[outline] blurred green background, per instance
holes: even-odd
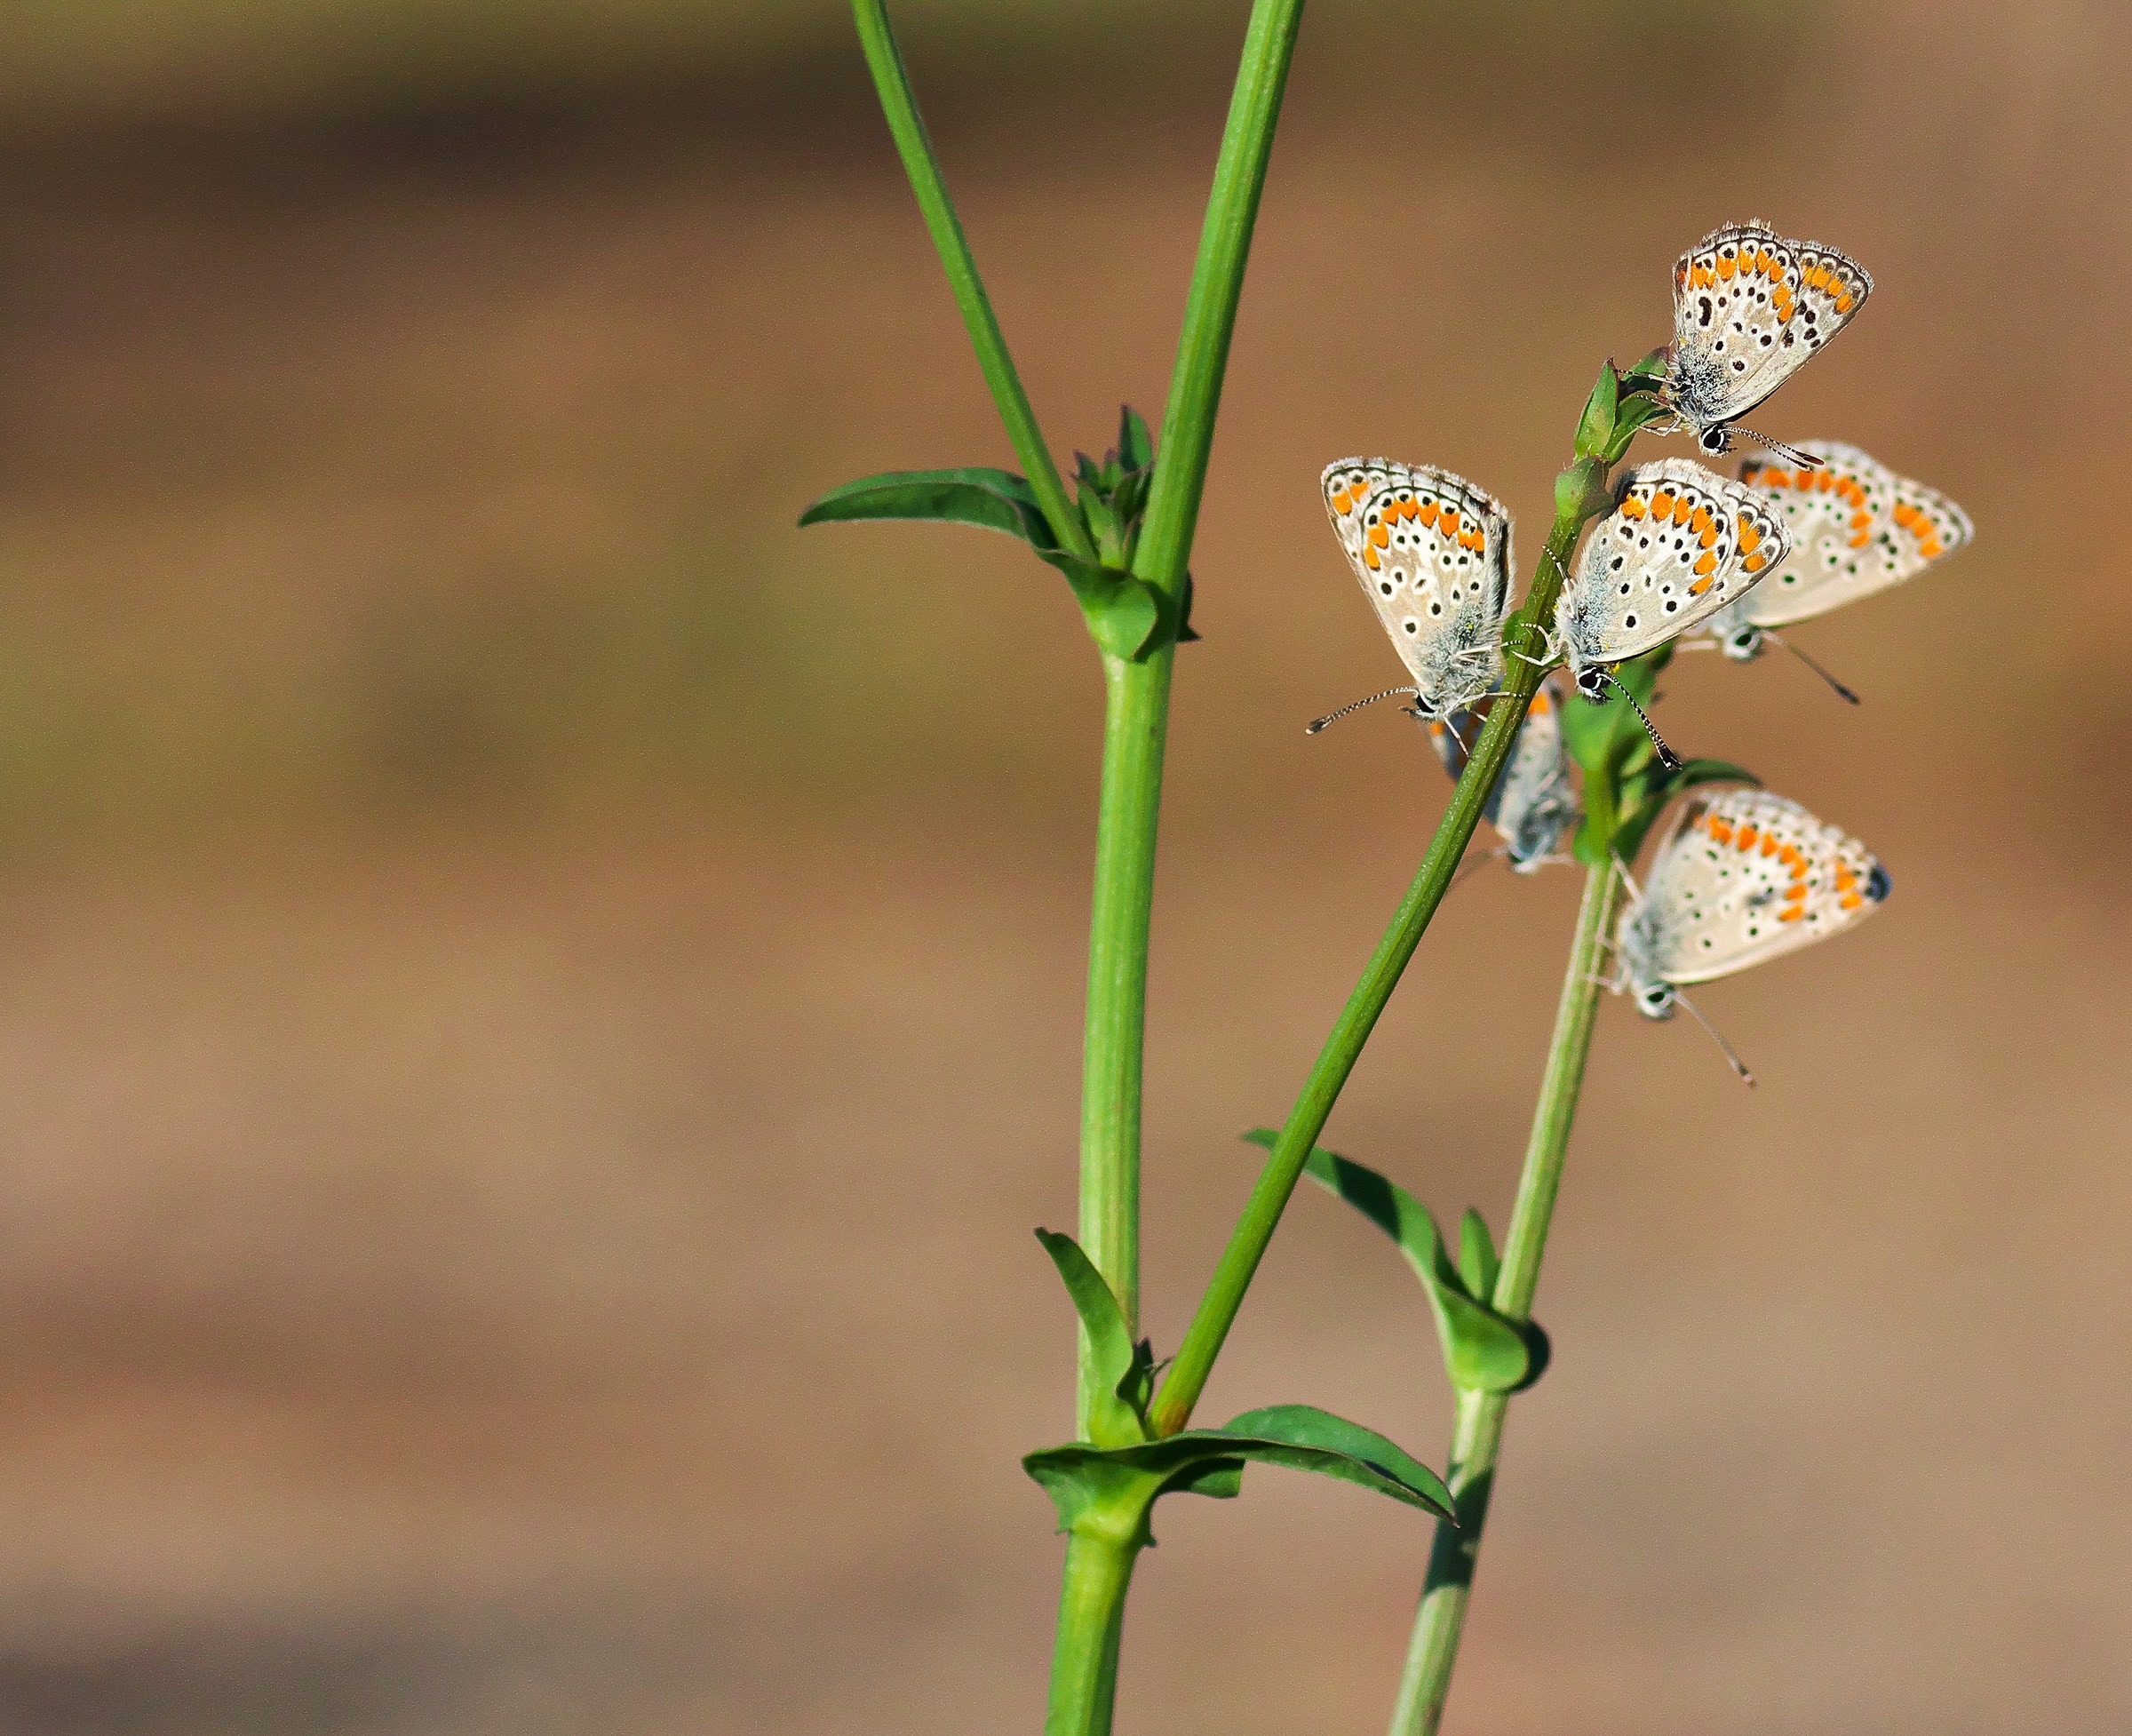
[[[943,528],[791,526],[813,494],[873,469],[1008,460],[837,7],[751,0],[9,0],[0,19],[0,1729],[36,1736],[1033,1730],[1039,1717],[1058,1542],[1014,1456],[1068,1429],[1070,1317],[1028,1229],[1069,1222],[1098,676],[1064,586],[1002,539]],[[1557,1361],[1516,1413],[1452,1720],[1472,1736],[2114,1730],[2129,1721],[2125,1094],[2128,557],[2112,518],[2128,462],[2126,17],[2096,4],[1317,4],[1306,19],[1194,561],[1203,634],[1181,659],[1157,931],[1150,1079],[1149,1327],[1171,1349],[1252,1174],[1236,1130],[1278,1118],[1434,825],[1445,788],[1420,737],[1387,713],[1308,741],[1299,726],[1396,671],[1323,522],[1317,471],[1353,451],[1451,465],[1539,522],[1595,364],[1661,341],[1674,255],[1720,220],[1754,215],[1853,251],[1880,280],[1866,315],[1770,405],[1770,433],[1850,439],[1964,503],[1979,537],[1944,573],[1798,633],[1867,698],[1854,713],[1786,658],[1674,669],[1661,722],[1679,747],[1741,760],[1881,853],[1897,896],[1858,936],[1700,997],[1764,1082],[1742,1093],[1699,1032],[1607,1008],[1540,1306]],[[1100,450],[1122,398],[1159,409],[1244,5],[913,1],[905,49],[995,298],[1052,439]],[[1411,1514],[1269,1474],[1237,1506],[1166,1512],[1135,1593],[1120,1729],[1223,1732],[1380,1728],[1426,1543]],[[1571,875],[1462,887],[1366,1055],[1327,1137],[1451,1211],[1506,1212],[1575,894]],[[1366,1418],[1438,1461],[1449,1413],[1419,1295],[1367,1227],[1300,1198],[1207,1398],[1210,1415],[1290,1398]]]

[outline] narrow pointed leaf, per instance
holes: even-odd
[[[1138,411],[1125,404],[1121,409],[1118,450],[1121,465],[1128,471],[1144,471],[1153,463],[1154,447],[1147,423]]]
[[[1669,346],[1660,346],[1645,355],[1622,373],[1624,384],[1634,389],[1648,389],[1662,383],[1667,371]]]
[[[1039,1228],[1035,1233],[1059,1271],[1090,1340],[1096,1368],[1106,1385],[1100,1391],[1089,1427],[1099,1446],[1118,1446],[1146,1439],[1148,1434],[1138,1413],[1118,1390],[1132,1379],[1137,1351],[1112,1289],[1072,1237]]]
[[[1310,1405],[1285,1405],[1261,1408],[1236,1416],[1218,1432],[1218,1437],[1248,1443],[1239,1456],[1259,1456],[1351,1481],[1412,1505],[1449,1516],[1451,1494],[1436,1474],[1382,1434]],[[1320,1463],[1283,1459],[1264,1452],[1269,1444],[1298,1452],[1325,1455]]]
[[[1575,445],[1579,458],[1604,455],[1612,442],[1620,383],[1611,362],[1603,363],[1580,418]]]
[[[961,522],[1020,538],[1041,552],[1055,548],[1058,543],[1029,485],[1020,475],[993,468],[967,468],[890,473],[859,479],[832,490],[809,505],[799,518],[800,526],[829,522],[895,519]]]
[[[1367,1216],[1395,1241],[1420,1280],[1436,1324],[1447,1373],[1456,1385],[1488,1390],[1509,1390],[1527,1381],[1531,1370],[1524,1328],[1496,1313],[1468,1291],[1467,1282],[1447,1255],[1433,1214],[1409,1192],[1370,1167],[1315,1147],[1305,1167],[1311,1178]],[[1270,1149],[1276,1136],[1270,1129],[1255,1129],[1244,1136],[1247,1142]]]
[[[1053,1497],[1063,1529],[1100,1527],[1111,1533],[1137,1531],[1146,1541],[1147,1511],[1163,1493],[1195,1493],[1225,1499],[1238,1492],[1243,1466],[1248,1462],[1271,1463],[1335,1477],[1421,1509],[1449,1517],[1452,1509],[1450,1494],[1438,1477],[1383,1435],[1313,1406],[1294,1404],[1245,1413],[1220,1429],[1186,1430],[1165,1438],[1108,1449],[1076,1442],[1024,1455],[1024,1469]]]
[[[1498,1257],[1490,1232],[1477,1211],[1468,1208],[1461,1222],[1458,1267],[1468,1294],[1484,1303],[1492,1301],[1499,1266]]]
[[[1634,395],[1622,400],[1615,412],[1611,434],[1602,454],[1610,464],[1619,461],[1627,451],[1635,434],[1645,426],[1671,413],[1654,398],[1647,395]]]

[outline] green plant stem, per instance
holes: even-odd
[[[1157,825],[1174,648],[1165,647],[1138,663],[1105,657],[1106,712],[1091,920],[1080,1136],[1079,1239],[1084,1251],[1111,1286],[1130,1333],[1138,1335],[1141,1137],[1146,992]],[[1086,1438],[1098,1381],[1087,1334],[1079,1335],[1078,1418]]]
[[[1530,1317],[1595,1022],[1603,948],[1611,927],[1619,882],[1611,862],[1589,868],[1536,1110],[1492,1300],[1496,1310],[1521,1322]],[[1391,1736],[1434,1736],[1443,1717],[1470,1593],[1509,1401],[1509,1394],[1460,1390],[1447,1482],[1452,1493],[1457,1523],[1438,1523],[1390,1727]]]
[[[964,320],[975,352],[1013,447],[1059,545],[1085,561],[1096,561],[1097,552],[1041,434],[944,182],[888,20],[884,0],[853,0],[853,11],[861,45],[896,148]]]
[[[1108,1736],[1112,1725],[1117,1673],[1126,1597],[1140,1544],[1134,1541],[1075,1533],[1069,1534],[1058,1621],[1058,1637],[1045,1726],[1046,1736]]]
[[[1257,0],[1251,12],[1190,285],[1142,534],[1132,567],[1135,574],[1173,595],[1182,584],[1197,523],[1246,264],[1304,0]]]
[[[1131,1331],[1138,1333],[1140,1161],[1146,986],[1157,832],[1173,649],[1165,646],[1138,664],[1106,657],[1107,705],[1086,1015],[1081,1132],[1080,1238],[1085,1252],[1111,1285]],[[1134,571],[1170,595],[1178,594],[1185,581],[1237,309],[1303,0],[1260,0],[1251,14],[1193,274]],[[1078,1414],[1086,1435],[1095,1377],[1086,1333],[1080,1336]]]
[[[1414,880],[1326,1040],[1217,1264],[1150,1414],[1156,1433],[1166,1437],[1186,1426],[1310,1152],[1360,1053],[1450,884],[1512,745],[1542,672],[1539,665],[1516,656],[1509,659],[1504,695],[1497,699]],[[1591,490],[1571,490],[1559,506],[1524,609],[1506,635],[1513,648],[1522,643],[1521,623],[1549,620],[1577,536],[1598,503]]]

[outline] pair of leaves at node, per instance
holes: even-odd
[[[1602,703],[1579,698],[1561,709],[1564,741],[1584,776],[1587,808],[1574,847],[1577,858],[1590,866],[1603,863],[1610,853],[1630,864],[1668,801],[1689,788],[1710,782],[1760,783],[1753,774],[1730,762],[1709,758],[1690,758],[1670,773],[1662,766],[1635,712],[1611,686]],[[1672,658],[1671,644],[1614,667],[1612,676],[1646,712],[1652,706],[1658,677]],[[1613,792],[1611,804],[1593,799],[1600,789]]]
[[[1578,458],[1594,458],[1609,466],[1620,460],[1639,429],[1669,413],[1654,394],[1665,374],[1665,353],[1658,350],[1622,375],[1611,361],[1603,364],[1579,421],[1576,443]]]
[[[1175,600],[1126,570],[1135,546],[1152,464],[1152,446],[1144,420],[1128,406],[1121,413],[1119,443],[1100,465],[1077,453],[1077,510],[1100,553],[1098,561],[1084,561],[1064,549],[1024,477],[987,466],[891,473],[855,480],[831,491],[808,506],[798,521],[802,527],[824,522],[895,519],[959,522],[1014,536],[1066,577],[1098,647],[1124,660],[1142,660],[1163,645],[1197,639],[1189,625],[1190,577],[1187,573],[1181,597]]]
[[[1059,1270],[1087,1334],[1102,1384],[1090,1424],[1091,1438],[1029,1453],[1022,1461],[1027,1473],[1053,1498],[1063,1530],[1096,1533],[1143,1546],[1153,1542],[1149,1518],[1155,1501],[1165,1493],[1189,1493],[1225,1500],[1238,1495],[1246,1462],[1270,1462],[1339,1478],[1440,1516],[1451,1517],[1451,1496],[1438,1477],[1386,1437],[1309,1405],[1276,1406],[1244,1413],[1219,1429],[1188,1429],[1157,1438],[1147,1417],[1156,1366],[1147,1340],[1134,1342],[1113,1291],[1072,1238],[1040,1229],[1036,1234]]]
[[[1410,1193],[1372,1168],[1314,1146],[1306,1165],[1306,1175],[1373,1222],[1393,1240],[1421,1281],[1437,1326],[1446,1371],[1455,1387],[1506,1393],[1523,1390],[1537,1381],[1549,1361],[1548,1340],[1537,1324],[1514,1319],[1494,1309],[1492,1300],[1500,1268],[1496,1249],[1484,1220],[1472,1209],[1463,1216],[1458,1254],[1453,1260],[1429,1210]],[[1260,1128],[1243,1135],[1248,1143],[1271,1150],[1278,1137],[1273,1130]]]

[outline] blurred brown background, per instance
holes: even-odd
[[[1068,1431],[1069,1313],[1028,1230],[1068,1223],[1098,679],[1064,587],[1004,540],[951,528],[791,527],[813,493],[867,470],[1009,460],[836,7],[704,0],[7,0],[0,53],[0,1730],[25,1734],[1027,1732],[1039,1721],[1058,1544],[1014,1455]],[[1238,1129],[1279,1118],[1433,825],[1445,786],[1389,708],[1308,741],[1299,724],[1395,673],[1320,515],[1319,466],[1364,450],[1450,464],[1539,521],[1595,362],[1661,341],[1674,254],[1719,220],[1754,214],[1854,251],[1881,283],[1866,318],[1764,413],[1773,433],[1850,438],[1967,504],[1979,539],[1940,576],[1798,634],[1868,696],[1852,713],[1789,659],[1677,667],[1663,718],[1679,745],[1741,759],[1881,852],[1898,895],[1868,930],[1701,997],[1764,1080],[1745,1094],[1698,1031],[1607,1007],[1540,1307],[1558,1361],[1517,1412],[1452,1719],[1464,1732],[2090,1732],[2132,1723],[2126,1124],[2128,468],[2126,20],[2096,4],[1323,4],[1306,20],[1195,557],[1204,642],[1181,657],[1153,973],[1148,1324],[1171,1349],[1250,1177]],[[1054,441],[1101,449],[1122,397],[1158,410],[1244,5],[931,3],[907,7],[906,49],[1000,311]],[[1414,1516],[1340,1486],[1261,1471],[1240,1504],[1169,1503],[1131,1616],[1120,1728],[1187,1732],[1380,1729],[1426,1541]],[[1452,1212],[1505,1213],[1576,888],[1480,876],[1429,937],[1327,1135]],[[1419,1295],[1374,1231],[1300,1197],[1207,1399],[1207,1414],[1302,1398],[1370,1420],[1440,1463],[1448,1408]]]

